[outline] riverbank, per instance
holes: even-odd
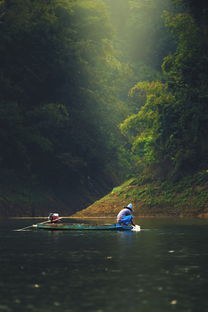
[[[208,171],[204,171],[198,173],[193,176],[186,177],[178,182],[171,182],[147,181],[134,178],[128,180],[120,186],[115,188],[108,194],[85,209],[73,214],[73,217],[108,217],[115,216],[119,210],[130,202],[132,202],[134,206],[134,215],[142,217],[148,216],[149,217],[165,217],[163,216],[172,217],[208,217]]]
[[[85,185],[63,187],[55,190],[50,190],[45,187],[33,187],[30,185],[25,185],[20,183],[19,185],[15,184],[9,187],[7,186],[0,186],[0,217],[29,217],[48,216],[49,213],[55,211],[59,212],[63,216],[69,216],[78,211],[83,209],[88,206],[108,192],[110,188],[103,184],[99,186],[97,182],[97,188],[90,189]]]
[[[43,189],[42,190],[21,188],[8,192],[2,190],[0,194],[0,217],[30,217],[47,216],[50,211],[57,211],[62,216],[74,218],[100,218],[111,217],[115,218],[115,216],[121,208],[131,202],[134,204],[134,215],[140,217],[208,217],[208,172],[204,171],[183,179],[178,182],[169,182],[151,181],[146,178],[141,179],[131,178],[120,186],[116,187],[109,193],[102,198],[102,191],[92,193],[84,189],[70,190],[64,191],[58,195]],[[99,200],[95,201],[98,197]]]

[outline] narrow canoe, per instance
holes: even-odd
[[[114,230],[119,231],[117,230],[125,231],[127,230],[128,231],[133,229],[134,228],[130,225],[109,224],[101,225],[80,224],[72,224],[51,223],[47,224],[37,224],[33,225],[34,228],[48,230],[110,230],[110,231]]]

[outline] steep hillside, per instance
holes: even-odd
[[[102,198],[87,208],[74,214],[75,217],[96,217],[115,216],[121,208],[131,202],[134,204],[134,215],[139,216],[177,216],[181,217],[185,216],[204,217],[208,217],[208,171],[203,171],[193,176],[187,177],[176,183],[161,182],[163,183],[156,182],[140,181],[134,178],[127,181],[122,185],[113,189],[111,193]]]

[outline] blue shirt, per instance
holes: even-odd
[[[122,209],[118,214],[117,217],[117,222],[119,222],[122,218],[126,216],[131,215],[131,210],[127,208]]]

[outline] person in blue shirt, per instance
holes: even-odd
[[[133,218],[134,216],[132,214],[133,210],[133,206],[131,203],[129,204],[120,211],[117,216],[117,222],[118,224],[127,225],[131,224],[131,225],[135,226],[135,224],[133,222]]]

